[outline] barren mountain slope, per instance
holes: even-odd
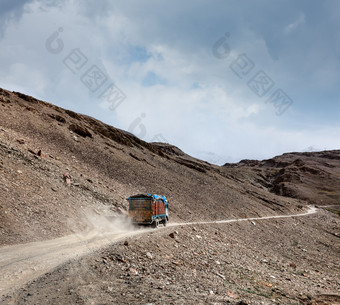
[[[260,161],[243,160],[237,164],[225,164],[224,166],[227,170],[234,169],[240,175],[251,177],[253,185],[262,186],[274,193],[279,195],[302,199],[312,204],[323,205],[339,204],[340,200],[340,150],[333,151],[294,153],[287,153],[268,160]]]
[[[176,147],[163,143],[147,143],[126,132],[107,125],[95,119],[69,111],[22,94],[0,89],[0,246],[10,257],[12,247],[21,249],[22,253],[14,253],[26,270],[17,269],[18,279],[31,278],[29,274],[44,272],[46,266],[38,260],[45,254],[33,255],[32,260],[21,259],[22,255],[29,257],[34,245],[4,246],[10,244],[49,239],[88,229],[95,225],[93,215],[100,221],[106,217],[126,212],[128,195],[142,192],[165,194],[170,202],[171,222],[199,221],[303,213],[310,203],[321,205],[339,204],[340,151],[313,153],[292,153],[262,161],[244,161],[219,167],[189,156]],[[137,236],[115,243],[108,238],[110,246],[78,259],[69,261],[18,289],[0,295],[0,304],[262,304],[340,304],[339,259],[340,218],[339,207],[318,209],[316,214],[298,217],[236,221],[232,223],[182,225],[144,232]],[[35,243],[38,248],[50,244],[54,247],[45,249],[52,260],[45,263],[63,262],[62,255],[53,256],[53,248],[63,253],[62,245],[57,240]],[[78,256],[91,251],[77,252],[77,247],[84,248],[79,233],[76,245],[69,244]],[[107,237],[100,235],[93,237],[94,242]],[[14,280],[16,275],[9,274],[9,279]],[[88,249],[97,249],[92,243]]]
[[[126,198],[131,194],[145,192],[164,194],[169,199],[172,220],[203,220],[264,215],[269,215],[277,212],[299,211],[304,203],[297,200],[283,198],[269,192],[261,186],[252,184],[246,175],[240,179],[226,169],[192,158],[171,145],[158,143],[149,144],[128,133],[110,126],[90,117],[69,111],[22,94],[0,90],[0,117],[1,127],[0,131],[1,179],[0,207],[1,235],[0,244],[13,243],[57,237],[74,231],[84,229],[84,216],[89,209],[95,209],[98,214],[109,215],[124,211],[127,205]]]

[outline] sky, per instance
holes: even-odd
[[[188,0],[184,1],[146,0],[100,0],[0,0],[0,87],[14,91],[19,91],[68,109],[94,117],[116,127],[130,132],[148,142],[159,141],[175,145],[190,155],[218,164],[246,159],[267,159],[286,152],[340,149],[340,0]]]

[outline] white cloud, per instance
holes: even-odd
[[[287,26],[286,25],[285,32],[288,33],[295,31],[299,26],[300,28],[300,26],[305,24],[305,17],[302,13],[295,21],[291,23]]]
[[[7,77],[6,76],[1,80],[6,88],[15,88],[15,90],[20,90],[24,92],[30,91],[32,95],[38,96],[42,96],[45,88],[47,84],[45,79],[44,74],[37,70],[32,69],[32,68],[24,63],[17,62],[11,65],[8,72]],[[18,84],[22,84],[19,88]]]
[[[322,128],[303,122],[307,117],[304,111],[309,106],[310,98],[329,90],[334,99],[339,96],[339,60],[329,54],[327,40],[320,46],[307,26],[310,19],[303,11],[296,12],[293,2],[282,7],[286,12],[275,16],[268,2],[260,1],[256,6],[250,2],[240,5],[214,0],[208,5],[205,1],[171,2],[149,0],[132,4],[125,1],[99,2],[69,0],[46,2],[36,0],[26,5],[21,18],[14,23],[9,23],[0,42],[1,85],[13,90],[20,90],[65,107],[94,116],[122,129],[135,128],[134,132],[139,135],[144,126],[143,139],[150,140],[159,133],[170,142],[194,155],[204,156],[212,160],[237,161],[244,158],[264,158],[290,150],[302,150],[311,146],[329,148],[340,146],[335,141],[338,123],[321,121],[318,117],[320,110],[316,109],[309,120],[319,124]],[[276,87],[288,92],[298,93],[299,99],[294,99],[294,105],[282,117],[277,117],[273,106],[264,102],[268,96],[260,98],[251,91],[247,84],[251,77],[259,70],[264,70],[275,82]],[[107,111],[108,105],[98,98],[99,92],[91,93],[80,79],[86,69],[95,63],[127,95],[127,99],[114,111]],[[254,70],[242,79],[238,78],[229,67],[231,63],[241,53],[247,53],[255,65]],[[66,56],[77,47],[87,58],[85,69],[73,73],[62,63]],[[231,31],[227,41],[231,50],[228,58],[221,60],[212,56],[212,45],[227,31]],[[65,48],[58,54],[51,54],[45,47],[46,40],[61,27],[63,31],[59,33]],[[332,101],[324,100],[332,114]],[[304,29],[302,41],[299,29]],[[277,54],[281,60],[272,60]],[[308,51],[304,49],[308,41]],[[148,78],[154,79],[147,84]]]

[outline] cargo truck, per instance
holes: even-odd
[[[156,228],[158,228],[159,224],[163,224],[165,227],[169,219],[168,206],[168,202],[165,196],[161,196],[153,194],[139,194],[137,195],[131,196],[127,199],[129,202],[129,216],[133,223],[140,225],[151,225]]]

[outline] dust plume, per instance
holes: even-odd
[[[92,209],[83,209],[82,224],[77,226],[73,222],[72,224],[69,222],[71,228],[74,233],[78,235],[80,239],[89,238],[89,236],[98,237],[98,238],[106,236],[106,235],[119,234],[130,232],[137,230],[138,228],[132,224],[131,220],[127,214],[114,214],[107,208],[96,209],[94,208]]]

